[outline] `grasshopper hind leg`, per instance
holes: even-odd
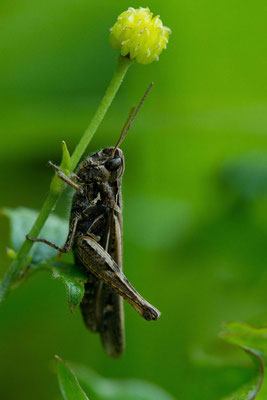
[[[87,270],[88,281],[85,285],[85,293],[82,301],[80,307],[83,319],[86,326],[91,332],[100,334],[102,344],[107,354],[113,358],[118,358],[123,352],[125,347],[124,328],[123,299],[113,291],[113,289],[106,285]]]

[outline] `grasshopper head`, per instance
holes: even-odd
[[[145,93],[137,108],[133,107],[131,109],[127,120],[121,132],[119,139],[114,147],[105,148],[95,153],[90,157],[83,162],[80,166],[77,174],[83,182],[93,181],[94,180],[100,182],[106,181],[110,181],[109,182],[118,180],[122,175],[124,171],[124,156],[122,151],[119,147],[123,141],[130,129],[136,116],[142,105],[153,84],[151,83]]]
[[[124,171],[124,156],[122,150],[118,148],[110,147],[101,150],[95,153],[84,161],[80,166],[77,174],[83,182],[91,181],[95,180],[100,182],[105,181],[115,181],[119,179],[122,175]]]

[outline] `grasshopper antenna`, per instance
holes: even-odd
[[[135,108],[135,106],[132,106],[130,110],[130,112],[126,121],[121,132],[121,134],[117,143],[115,146],[113,154],[114,154],[115,150],[118,148],[122,141],[124,137],[124,131],[126,130],[127,126],[131,119],[133,115]]]
[[[139,104],[137,108],[133,107],[131,109],[129,115],[125,124],[123,128],[119,139],[114,149],[114,152],[120,145],[129,131],[140,109],[144,102],[154,83],[152,82],[149,86]]]

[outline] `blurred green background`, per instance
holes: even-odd
[[[158,322],[146,323],[125,303],[127,346],[125,354],[119,361],[109,360],[103,352],[98,337],[85,330],[79,311],[70,314],[63,285],[44,272],[38,273],[13,292],[0,308],[0,399],[54,399],[59,393],[51,361],[55,353],[66,359],[85,364],[106,377],[138,378],[157,383],[178,399],[189,400],[216,400],[229,393],[252,375],[253,371],[243,354],[217,339],[222,323],[229,320],[241,320],[259,326],[266,323],[267,244],[267,81],[266,24],[267,4],[265,0],[250,2],[227,0],[220,2],[211,0],[149,1],[145,2],[65,0],[0,0],[0,150],[1,206],[39,208],[44,200],[52,174],[46,163],[49,159],[59,163],[61,151],[60,141],[64,139],[72,151],[97,107],[114,70],[118,53],[110,48],[108,40],[109,30],[119,13],[130,7],[149,6],[173,31],[167,50],[161,55],[159,63],[133,66],[99,130],[91,143],[88,153],[115,144],[131,105],[138,102],[150,82],[154,81],[155,85],[123,146],[126,159],[126,170],[123,183],[124,209],[124,264],[127,277],[145,297],[161,310],[162,316]],[[7,219],[0,218],[1,276],[10,264],[6,255],[9,228]],[[62,200],[57,212],[67,218],[69,197],[68,193]]]

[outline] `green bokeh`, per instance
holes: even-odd
[[[72,150],[86,127],[114,71],[117,55],[108,44],[108,31],[119,13],[129,6],[149,6],[154,13],[159,13],[163,21],[173,31],[167,51],[161,55],[159,63],[132,66],[123,85],[90,147],[89,152],[115,144],[131,106],[139,100],[150,82],[154,80],[155,85],[123,146],[126,159],[126,170],[123,183],[125,232],[124,247],[125,273],[141,293],[163,312],[161,319],[154,323],[145,322],[125,303],[127,347],[124,357],[117,361],[107,359],[97,337],[87,332],[83,325],[79,311],[74,314],[69,312],[63,286],[43,272],[34,276],[11,295],[0,309],[0,399],[55,399],[59,394],[51,360],[54,355],[86,365],[107,377],[144,379],[158,384],[181,400],[216,400],[226,395],[247,379],[251,372],[242,355],[216,338],[222,322],[235,319],[260,325],[266,324],[267,198],[264,184],[267,180],[266,156],[267,152],[267,111],[266,0],[250,2],[227,0],[221,2],[210,0],[148,1],[144,4],[134,1],[130,4],[124,0],[91,2],[83,0],[0,0],[0,150],[1,206],[39,208],[47,192],[52,171],[45,165],[48,159],[59,163],[63,138]],[[7,268],[8,222],[2,217],[0,223],[1,276]],[[67,215],[68,194],[60,203],[58,214]],[[255,192],[255,196],[246,196],[246,181],[257,183],[250,186]],[[257,168],[249,168],[257,162],[258,156],[261,162]]]

